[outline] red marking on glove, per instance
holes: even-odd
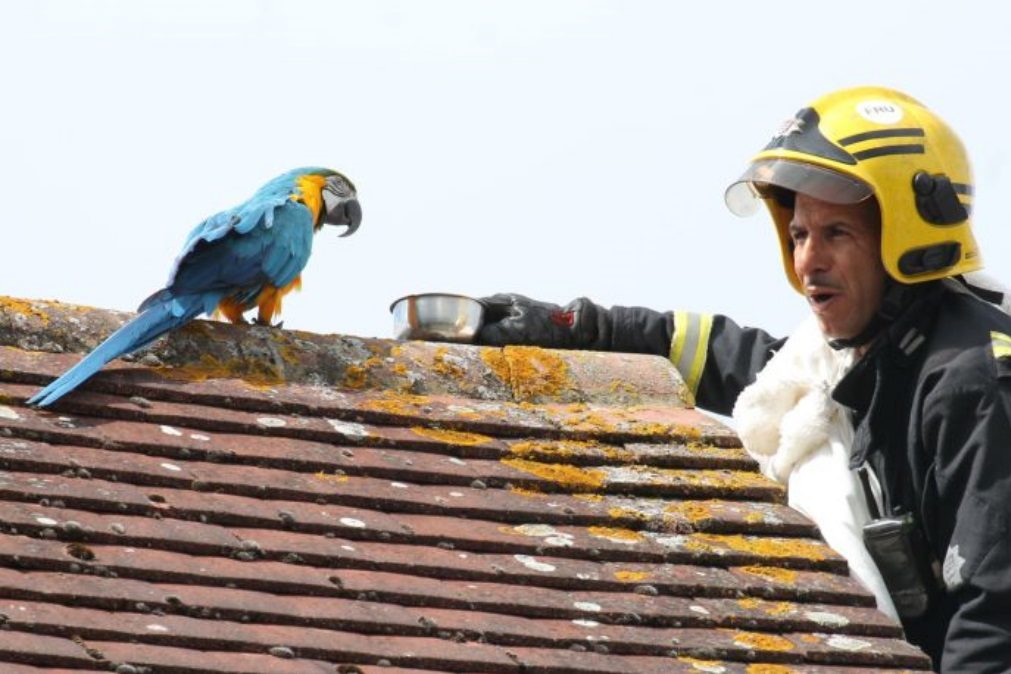
[[[550,320],[557,325],[561,327],[573,327],[575,320],[575,312],[573,311],[564,312],[560,311],[550,313]]]

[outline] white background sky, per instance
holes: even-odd
[[[361,230],[345,240],[326,230],[317,238],[301,292],[286,300],[285,327],[366,336],[390,336],[389,302],[405,293],[440,290],[479,296],[507,290],[561,302],[583,294],[601,303],[716,311],[781,334],[793,328],[807,310],[783,278],[772,228],[765,215],[739,221],[723,206],[723,191],[784,119],[821,94],[845,86],[876,83],[903,89],[935,109],[959,131],[974,160],[977,190],[975,225],[989,272],[1008,281],[1011,252],[1011,159],[1008,12],[1000,3],[934,1],[758,2],[364,1],[6,2],[0,3],[0,190],[3,206],[0,294],[131,310],[162,283],[188,231],[206,216],[242,201],[268,178],[299,165],[324,165],[343,171],[356,183],[365,214]]]

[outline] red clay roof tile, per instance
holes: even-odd
[[[134,362],[113,364],[49,412],[25,408],[24,399],[79,358],[71,353],[90,348],[124,318],[111,312],[0,298],[0,365],[0,644],[2,672],[69,671],[390,674],[442,671],[552,674],[706,672],[761,674],[854,672],[892,668],[927,669],[927,658],[902,640],[900,627],[873,608],[873,598],[848,575],[844,560],[819,540],[814,525],[784,505],[783,489],[760,476],[730,430],[685,405],[683,384],[662,358],[366,340],[198,322],[166,339]]]

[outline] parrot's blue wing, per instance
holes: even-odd
[[[172,297],[201,293],[215,293],[215,298],[208,297],[207,313],[213,310],[221,296],[217,291],[238,291],[238,297],[244,301],[251,301],[265,285],[284,287],[295,279],[307,263],[311,252],[313,226],[311,213],[306,207],[282,194],[258,195],[244,205],[217,214],[204,221],[191,232],[182,251],[175,261],[167,286],[146,299],[139,307],[140,311]]]
[[[167,288],[172,286],[181,263],[198,245],[217,241],[234,234],[246,234],[259,227],[269,229],[273,226],[274,211],[289,202],[288,196],[284,194],[262,195],[258,193],[246,203],[231,209],[213,215],[198,225],[191,231],[170,272]]]
[[[318,171],[323,169],[306,169],[293,170],[274,179],[264,185],[249,199],[240,205],[213,215],[199,224],[190,232],[178,257],[180,261],[199,241],[215,241],[233,232],[241,234],[247,233],[261,224],[269,229],[273,223],[273,210],[287,203],[293,191],[294,178],[309,171]],[[173,279],[170,275],[169,286]],[[171,272],[174,276],[175,267]]]
[[[274,211],[273,236],[265,250],[261,269],[272,286],[285,287],[297,278],[307,263],[312,250],[313,234],[312,216],[307,207],[291,201]]]
[[[250,212],[237,220],[237,225],[223,231],[209,226],[206,231],[215,238],[196,237],[177,261],[171,284],[146,300],[140,310],[166,298],[197,294],[212,294],[216,303],[223,294],[236,295],[244,301],[250,301],[266,286],[284,287],[293,281],[305,266],[311,253],[312,239],[312,215],[304,205],[287,198],[271,207],[258,210],[259,219],[254,221]]]

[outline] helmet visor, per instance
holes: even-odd
[[[833,170],[807,163],[782,159],[763,159],[753,163],[740,178],[728,187],[725,193],[725,201],[731,212],[740,217],[750,216],[755,212],[761,200],[771,197],[769,187],[776,187],[807,195],[820,200],[837,204],[849,204],[858,203],[873,195],[873,191],[866,183]]]

